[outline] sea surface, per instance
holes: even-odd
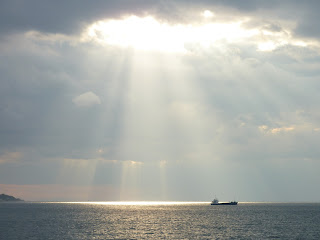
[[[103,202],[91,203],[54,203],[25,202],[21,203],[0,203],[0,239],[93,239],[320,239],[320,203],[240,203],[236,206],[212,206],[208,203],[152,203],[148,202],[140,203]]]

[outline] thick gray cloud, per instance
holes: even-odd
[[[289,0],[281,1],[268,1],[252,0],[238,1],[234,0],[224,1],[211,1],[203,0],[197,1],[177,0],[173,1],[155,0],[151,1],[141,0],[129,1],[131,0],[109,1],[100,0],[92,2],[72,0],[67,2],[63,1],[42,1],[38,0],[24,1],[16,0],[14,1],[2,1],[0,11],[0,32],[34,30],[55,33],[66,33],[68,34],[78,32],[85,26],[90,23],[100,19],[111,18],[118,18],[125,15],[131,14],[141,16],[151,14],[173,22],[189,22],[193,20],[190,11],[208,9],[221,13],[232,13],[231,17],[237,14],[245,14],[254,18],[271,19],[274,21],[284,21],[288,20],[297,22],[295,33],[301,36],[315,38],[319,37],[319,31],[315,23],[318,19],[319,2],[317,0],[299,1],[293,1]],[[253,22],[257,21],[253,18]]]
[[[1,17],[1,23],[0,27],[1,31],[20,31],[37,30],[47,32],[60,33],[69,33],[78,32],[84,25],[97,20],[105,18],[118,18],[118,17],[129,13],[138,15],[143,14],[146,10],[154,8],[153,7],[158,1],[148,1],[144,0],[132,1],[123,0],[117,1],[108,1],[100,0],[93,2],[73,0],[67,2],[63,1],[33,0],[27,2],[17,0],[19,1],[2,1],[0,13]]]

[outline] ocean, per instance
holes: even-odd
[[[138,203],[104,202],[92,203],[70,203],[25,202],[21,203],[0,203],[0,239],[6,240],[13,239],[95,239],[320,239],[320,203],[240,203],[236,206],[212,206],[208,203]]]

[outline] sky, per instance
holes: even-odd
[[[120,0],[116,1],[100,0],[93,1],[3,0],[0,6],[0,192],[32,201],[210,201],[216,196],[221,200],[254,201],[298,201],[319,202],[320,164],[320,38],[319,18],[320,2],[315,0],[298,1],[226,0],[208,1],[170,0]]]

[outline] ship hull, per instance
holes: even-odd
[[[237,202],[227,202],[223,203],[211,203],[211,205],[236,205],[239,203]]]

